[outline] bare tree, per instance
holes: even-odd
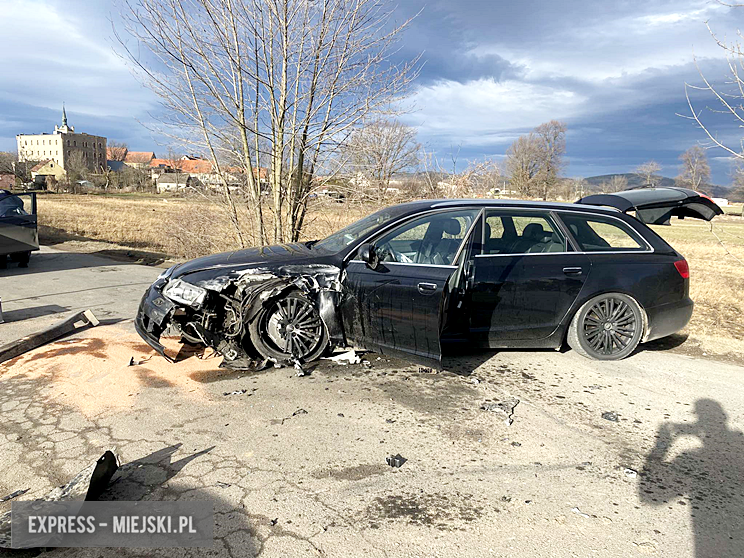
[[[656,161],[650,160],[638,166],[634,172],[643,177],[644,181],[643,187],[655,187],[659,183],[660,177],[657,173],[661,170],[661,166]]]
[[[131,0],[123,17],[128,34],[138,43],[130,49],[122,38],[120,42],[146,85],[158,94],[167,114],[171,115],[166,131],[185,145],[194,146],[190,151],[208,153],[222,181],[227,210],[241,246],[247,243],[228,181],[224,160],[239,159],[246,178],[249,204],[253,212],[253,237],[255,242],[296,240],[301,234],[313,180],[317,171],[330,163],[338,147],[359,124],[375,113],[391,112],[415,75],[414,62],[397,65],[390,61],[399,35],[408,22],[394,26],[388,0]],[[271,195],[270,216],[263,215],[259,174],[253,171],[263,157],[268,160],[268,186]],[[150,51],[154,64],[139,56],[141,50]]]
[[[539,141],[539,152],[541,158],[539,176],[540,190],[543,200],[547,200],[550,194],[557,184],[560,172],[563,166],[563,158],[566,148],[566,125],[556,120],[552,120],[539,126],[535,129],[535,133]]]
[[[623,191],[628,188],[628,181],[626,176],[620,175],[613,175],[608,182],[606,191],[610,193]]]
[[[128,150],[128,146],[126,143],[120,142],[113,140],[107,140],[107,156],[109,160],[113,161],[122,162],[126,157]]]
[[[539,187],[538,178],[541,168],[541,140],[533,133],[519,137],[506,151],[505,169],[510,179],[510,187],[523,197],[537,196]]]
[[[705,150],[699,146],[693,146],[684,152],[680,157],[682,164],[680,168],[680,175],[676,178],[682,184],[687,185],[696,190],[703,184],[710,180],[710,168]]]
[[[419,163],[421,146],[416,140],[417,133],[415,129],[405,125],[396,120],[386,119],[376,119],[364,125],[352,133],[343,150],[351,165],[352,170],[363,174],[371,178],[377,188],[378,201],[383,201],[391,179],[396,173],[417,167]]]
[[[65,167],[67,180],[69,184],[73,185],[78,181],[87,179],[89,172],[86,155],[83,151],[73,151],[67,159]]]

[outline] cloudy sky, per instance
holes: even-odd
[[[706,28],[705,21],[722,37],[733,39],[737,28],[744,28],[744,9],[732,9],[707,0],[628,0],[616,2],[589,0],[399,0],[396,18],[401,21],[421,11],[403,37],[400,55],[412,57],[422,52],[425,63],[411,96],[413,110],[405,120],[419,129],[419,140],[451,167],[451,153],[458,152],[460,168],[469,160],[502,155],[517,136],[550,119],[559,119],[568,123],[567,176],[583,176],[630,171],[645,160],[657,159],[667,177],[678,174],[679,153],[705,139],[702,131],[676,113],[688,114],[683,84],[701,82],[693,57],[707,76],[721,83],[725,80],[725,59]],[[3,25],[0,47],[3,75],[0,85],[0,150],[14,150],[16,133],[50,131],[58,120],[63,100],[71,123],[78,129],[128,143],[131,149],[165,151],[164,138],[153,137],[143,124],[159,109],[154,97],[132,77],[124,62],[114,54],[111,27],[118,17],[112,0],[0,0]],[[704,110],[719,137],[737,145],[742,132],[730,120]],[[709,150],[715,183],[729,184],[730,164],[723,151]],[[714,107],[712,99],[699,98],[699,108]]]

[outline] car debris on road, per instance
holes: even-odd
[[[100,323],[91,310],[85,310],[85,311],[77,313],[60,323],[37,333],[29,335],[18,340],[0,347],[0,363],[9,360],[73,332],[78,331],[86,327],[92,327],[96,326]]]
[[[618,413],[611,411],[606,411],[601,414],[603,419],[613,422],[619,422],[619,417]]]
[[[403,464],[407,462],[406,458],[399,454],[394,455],[386,456],[386,461],[389,466],[396,468],[400,468]]]
[[[97,461],[91,464],[76,475],[66,484],[55,488],[45,495],[41,500],[46,501],[73,501],[77,500],[94,501],[101,495],[108,486],[113,476],[119,468],[120,464],[118,457],[112,450],[107,450]],[[11,542],[11,511],[0,515],[0,548],[10,548]]]

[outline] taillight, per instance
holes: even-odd
[[[677,270],[683,279],[689,279],[689,266],[686,260],[682,259],[674,262],[674,265]]]

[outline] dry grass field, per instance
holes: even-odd
[[[132,250],[161,253],[175,259],[187,259],[206,254],[238,248],[239,244],[222,209],[218,205],[199,199],[139,195],[103,196],[44,195],[39,197],[39,217],[42,243],[104,241]],[[735,352],[740,352],[744,344],[744,218],[726,215],[714,219],[712,230],[710,224],[693,220],[674,221],[671,227],[654,227],[656,231],[687,258],[691,269],[691,295],[696,304],[696,311],[686,332],[701,338],[714,338],[736,342]],[[317,201],[311,206],[305,230],[305,239],[321,238],[375,210],[375,206],[349,202]],[[242,210],[241,217],[247,225],[249,216],[247,210]],[[727,352],[723,346],[719,352]]]

